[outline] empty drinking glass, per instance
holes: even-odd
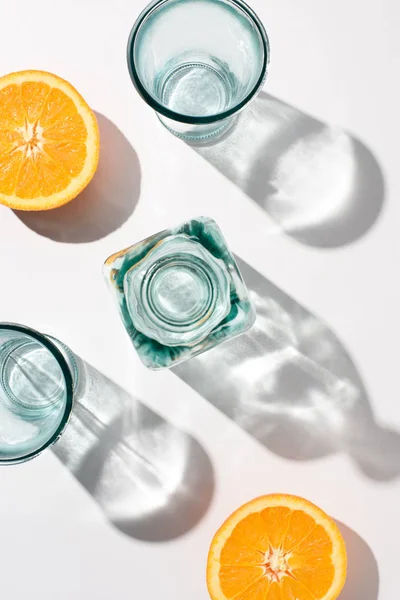
[[[255,13],[242,0],[157,0],[145,9],[134,24],[128,43],[128,66],[133,83],[141,96],[157,113],[161,121],[172,133],[186,140],[204,140],[223,132],[233,121],[235,115],[250,103],[264,83],[269,61],[269,43],[264,27]]]
[[[0,327],[0,464],[13,464],[26,461],[33,458],[58,439],[67,423],[72,408],[75,382],[77,377],[75,361],[69,349],[53,338],[47,337],[22,325],[3,323]]]

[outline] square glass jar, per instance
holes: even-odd
[[[104,264],[103,272],[107,282],[117,302],[124,325],[144,365],[153,370],[172,367],[248,330],[255,322],[255,312],[236,262],[217,224],[209,217],[199,217],[176,227],[159,232],[109,257]]]

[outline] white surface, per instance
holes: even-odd
[[[291,460],[262,445],[171,372],[153,373],[144,369],[134,353],[100,275],[102,263],[109,254],[153,232],[202,213],[216,218],[234,251],[297,302],[327,322],[357,366],[378,425],[400,432],[400,412],[398,375],[400,220],[400,197],[398,137],[400,94],[398,71],[400,11],[397,0],[276,1],[252,3],[269,31],[272,51],[271,68],[266,88],[267,92],[327,124],[336,125],[360,138],[378,160],[386,184],[382,215],[363,236],[347,245],[329,249],[302,244],[277,229],[272,220],[244,193],[201,156],[165,131],[131,86],[125,62],[125,47],[130,27],[144,3],[136,0],[22,0],[2,3],[0,47],[2,73],[29,68],[50,70],[72,81],[93,108],[113,122],[124,134],[137,154],[141,173],[140,199],[132,215],[119,229],[92,243],[61,243],[37,234],[8,209],[0,208],[1,320],[20,322],[53,334],[175,426],[195,436],[209,456],[215,472],[214,498],[202,520],[182,537],[165,542],[146,542],[121,534],[108,523],[98,505],[50,451],[27,465],[0,469],[1,588],[4,597],[20,600],[28,597],[42,600],[157,598],[203,600],[207,598],[204,571],[207,550],[213,532],[232,510],[253,496],[274,491],[292,492],[308,497],[359,535],[369,547],[379,566],[379,600],[395,598],[398,593],[398,545],[400,485],[396,472],[381,480],[363,473],[346,452],[333,452],[319,458]],[[372,583],[343,593],[342,600],[377,600]],[[374,572],[366,550],[351,558],[351,577],[357,579],[354,571]],[[391,464],[400,464],[399,444],[393,443],[386,455]]]

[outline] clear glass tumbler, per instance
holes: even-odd
[[[72,409],[74,392],[74,383],[76,379],[76,364],[69,350],[56,340],[24,326],[15,324],[0,323],[0,464],[13,464],[26,461],[35,457],[58,439],[67,423]]]
[[[263,85],[266,77],[270,54],[267,34],[258,16],[242,0],[157,0],[145,9],[134,24],[129,40],[127,54],[129,70],[133,82],[140,95],[156,112],[164,125],[177,136],[187,140],[204,140],[221,133],[232,123],[236,114],[248,105]]]

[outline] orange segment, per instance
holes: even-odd
[[[99,155],[99,135],[97,123],[94,114],[78,92],[67,82],[52,74],[40,71],[24,71],[0,77],[0,203],[10,207],[22,210],[43,210],[58,207],[75,198],[91,180],[97,167]]]
[[[243,567],[239,566],[235,567],[225,566],[221,566],[220,573],[220,584],[226,598],[232,598],[237,594],[242,592],[263,576],[263,569],[260,567]]]
[[[4,157],[8,155],[18,146],[20,138],[20,134],[16,131],[10,130],[5,129],[0,131],[0,156],[4,156]]]
[[[303,563],[306,560],[313,556],[324,557],[330,556],[332,552],[332,541],[327,532],[322,525],[316,525],[310,533],[310,534],[302,539],[296,544],[292,548],[290,560],[292,565],[295,566],[296,558]]]
[[[291,512],[291,518],[289,526],[282,544],[282,547],[287,551],[291,550],[296,546],[310,534],[316,526],[315,520],[309,515],[300,510],[296,510]],[[309,545],[307,542],[307,548]]]
[[[71,176],[77,176],[83,169],[87,155],[86,143],[81,142],[68,142],[64,141],[54,142],[49,142],[45,140],[43,146],[45,153],[52,159],[65,169],[65,171]]]
[[[281,594],[281,586],[276,582],[271,582],[268,591],[267,589],[267,594],[265,598],[265,600],[283,600],[283,598]]]
[[[81,142],[85,142],[87,137],[87,131],[85,123],[82,117],[77,111],[74,101],[66,95],[63,91],[56,89],[52,89],[43,107],[41,115],[39,119],[39,126],[43,128],[43,138],[51,140],[67,140]]]
[[[336,600],[345,582],[347,562],[344,541],[334,521],[320,509],[308,501],[292,495],[267,495],[249,502],[230,516],[215,535],[212,541],[208,558],[207,573],[207,585],[212,600]]]
[[[334,564],[323,564],[315,563],[292,571],[294,577],[301,583],[311,591],[316,598],[324,598],[328,592],[335,577]]]
[[[39,118],[43,109],[43,106],[52,88],[47,84],[43,82],[28,81],[21,84],[21,95],[24,111],[28,122],[34,122]]]
[[[271,546],[276,547],[281,546],[289,526],[291,518],[291,510],[286,507],[279,506],[275,507],[270,507],[260,512],[263,521],[265,530],[267,531]]]
[[[271,584],[263,577],[252,584],[241,593],[234,596],[235,600],[247,600],[249,597],[253,600],[266,600],[266,595]]]
[[[13,129],[24,125],[24,119],[25,115],[22,102],[21,91],[21,86],[13,83],[9,84],[11,85],[0,86],[0,129]]]
[[[19,176],[23,162],[23,158],[21,154],[16,152],[11,153],[7,152],[4,156],[0,155],[0,202],[2,195],[10,195],[14,192]]]
[[[281,588],[281,595],[280,600],[297,600],[301,598],[301,600],[315,600],[315,596],[300,582],[295,579],[290,578],[286,578],[282,581]],[[267,600],[272,600],[268,598]]]
[[[37,196],[41,195],[41,190],[39,186],[38,171],[34,160],[28,158],[23,161],[18,175],[16,188],[15,189],[15,194],[22,198],[31,198],[32,193]]]
[[[269,546],[269,539],[263,526],[262,518],[260,513],[254,513],[248,515],[239,522],[234,529],[230,538],[230,544],[235,542],[257,550],[260,552],[265,552]]]
[[[260,563],[260,552],[255,548],[245,545],[241,545],[239,540],[237,544],[230,540],[222,550],[221,555],[221,561],[223,565],[240,566],[258,566]]]

